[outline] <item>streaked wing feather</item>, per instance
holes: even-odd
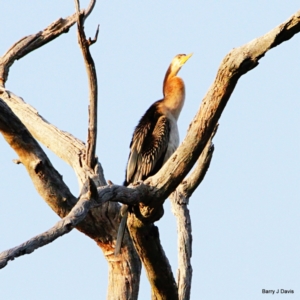
[[[163,115],[158,112],[157,107],[160,102],[157,102],[150,107],[140,121],[134,132],[130,147],[130,152],[126,172],[126,178],[125,185],[135,181],[142,180],[156,173],[162,165],[166,151],[168,146],[170,130],[170,125],[168,119]]]
[[[169,122],[165,116],[160,116],[153,131],[151,137],[148,137],[143,146],[141,154],[142,163],[143,171],[143,177],[147,177],[151,174],[152,175],[158,171],[162,165],[162,162],[158,167],[157,165],[159,160],[164,157],[168,146],[170,129]],[[152,172],[155,168],[156,172]]]

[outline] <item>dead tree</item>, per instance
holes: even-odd
[[[108,299],[137,299],[142,261],[151,285],[153,299],[189,299],[192,275],[191,256],[191,222],[187,206],[191,196],[203,179],[210,163],[214,149],[212,139],[216,132],[219,119],[240,77],[257,66],[259,61],[267,51],[290,39],[300,31],[300,11],[266,34],[228,53],[223,60],[212,85],[203,99],[200,107],[190,125],[187,135],[177,150],[157,174],[128,188],[114,184],[104,178],[102,167],[96,156],[97,118],[97,80],[95,67],[89,48],[97,39],[97,32],[94,39],[87,39],[84,30],[84,22],[92,11],[96,1],[93,0],[86,10],[81,10],[76,0],[76,13],[66,18],[55,21],[42,31],[23,38],[14,44],[0,59],[0,131],[7,142],[19,157],[17,163],[21,163],[26,169],[36,189],[41,196],[61,219],[54,227],[16,247],[0,253],[0,267],[5,267],[9,261],[24,254],[28,254],[76,228],[94,240],[102,250],[109,266],[109,276]],[[78,27],[78,39],[84,60],[89,81],[89,121],[86,143],[49,123],[21,98],[5,88],[10,68],[16,60],[45,45],[69,30],[76,22]],[[160,242],[158,228],[153,224],[163,216],[162,206],[167,197],[171,199],[173,212],[177,218],[179,267],[176,281],[168,261]],[[78,179],[81,192],[79,196],[73,195],[40,146],[37,141],[43,144],[72,167]],[[130,234],[125,236],[121,255],[114,257],[114,250],[117,231],[120,220],[118,202],[133,205],[137,208],[127,221]]]

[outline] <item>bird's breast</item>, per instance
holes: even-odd
[[[174,153],[179,145],[179,135],[177,123],[176,119],[171,115],[168,116],[168,117],[170,124],[170,135],[167,149],[166,154],[164,159],[164,163],[168,160],[170,156]]]

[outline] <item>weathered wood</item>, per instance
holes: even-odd
[[[34,237],[22,244],[18,246],[8,250],[0,253],[0,269],[6,266],[9,260],[14,260],[15,258],[23,255],[32,253],[35,250],[52,242],[56,239],[68,233],[79,223],[84,220],[86,216],[90,209],[96,201],[98,199],[98,195],[96,187],[91,179],[89,181],[89,187],[87,192],[83,194],[67,216],[63,218],[58,222],[50,229],[45,232]]]
[[[119,195],[130,202],[135,199],[137,203],[140,199],[140,192],[129,189],[122,186],[108,186],[99,188],[100,199],[107,203],[90,211],[85,219],[76,228],[96,241],[101,248],[109,264],[109,281],[114,283],[113,288],[109,289],[108,295],[116,295],[121,294],[120,299],[136,299],[138,294],[140,270],[140,261],[135,251],[131,240],[127,238],[122,255],[115,259],[113,253],[119,221],[119,204],[107,201]],[[45,154],[38,144],[17,117],[10,111],[9,107],[5,111],[6,104],[1,101],[0,102],[5,105],[0,107],[1,112],[0,116],[7,126],[6,131],[2,133],[10,145],[16,152],[19,156],[20,160],[27,170],[36,189],[43,198],[58,215],[63,218],[67,215],[75,204],[77,200],[70,192],[67,186],[65,186],[60,175],[53,167]],[[79,158],[83,155],[85,149],[84,144],[66,132],[62,132],[39,116],[34,109],[27,105],[19,98],[15,98],[14,93],[2,91],[1,96],[10,103],[14,103],[14,99],[20,100],[21,106],[16,111],[31,124],[32,128],[37,128],[31,122],[37,121],[41,126],[35,132],[39,136],[65,158],[77,167],[79,181],[83,187],[84,179],[91,174],[91,178],[101,183],[105,180],[101,171],[101,165],[96,165],[95,171],[88,169],[84,163],[81,167]],[[22,143],[25,138],[26,144]],[[29,114],[30,118],[25,118]],[[139,188],[143,189],[142,184]],[[43,127],[45,130],[43,135]]]
[[[44,30],[32,35],[24,37],[14,44],[4,55],[0,57],[0,86],[4,87],[9,75],[9,70],[12,65],[15,61],[20,59],[28,54],[33,51],[41,47],[50,42],[64,33],[67,33],[72,26],[76,23],[77,16],[75,12],[74,14],[64,19],[60,18],[52,23],[46,28]],[[87,9],[83,12],[86,19],[92,11],[95,5],[96,0],[91,0],[89,5]]]
[[[145,224],[136,218],[134,214],[129,214],[127,224],[133,241],[138,254],[142,261],[144,266],[147,271],[147,277],[150,283],[152,292],[152,299],[178,299],[178,291],[171,267],[160,242],[159,231],[157,227],[153,224]]]
[[[203,180],[208,169],[213,155],[214,147],[212,143],[212,139],[216,131],[214,131],[207,144],[200,156],[194,169],[188,177],[182,181],[182,182],[170,196],[172,211],[176,218],[177,224],[177,230],[178,260],[177,281],[179,300],[186,300],[190,299],[190,295],[192,283],[192,275],[193,271],[191,262],[192,252],[192,230],[191,219],[188,207],[189,200],[195,190]]]
[[[109,264],[109,282],[115,284],[109,286],[108,297],[112,296],[121,299],[136,299],[138,294],[140,270],[141,268],[140,261],[135,251],[131,240],[127,238],[122,255],[117,260],[112,256],[119,220],[119,209],[120,207],[118,203],[106,203],[100,208],[95,208],[89,212],[87,218],[76,227],[90,237],[94,239],[101,248]],[[77,176],[80,189],[88,178],[92,178],[98,187],[106,184],[101,165],[98,161],[94,161],[94,168],[89,168],[85,163],[86,152],[85,145],[70,134],[62,131],[50,124],[39,115],[36,110],[25,103],[19,98],[15,101],[17,97],[3,90],[3,87],[0,92],[2,96],[15,112],[30,131],[32,135],[53,151],[60,157],[72,166]],[[23,38],[10,48],[0,59],[0,86],[4,86],[8,76],[9,70],[14,61],[23,57],[27,54],[44,45],[67,31],[76,21],[76,14],[67,18],[59,20],[51,24],[44,30],[36,34]],[[59,194],[53,193],[50,198],[42,186],[32,170],[30,165],[27,165],[28,172],[33,175],[32,179],[38,192],[42,195],[47,203],[62,217],[66,216],[75,204],[66,203],[58,198]],[[95,0],[91,0],[89,7],[85,12],[85,18],[89,15],[95,4]],[[39,171],[42,175],[44,171],[50,171],[46,168]],[[46,172],[45,177],[49,175]]]
[[[84,29],[84,20],[85,14],[80,12],[79,1],[75,0],[75,4],[77,17],[77,24],[78,42],[83,56],[87,74],[88,78],[89,92],[89,110],[88,108],[89,115],[88,134],[86,150],[86,155],[85,159],[87,166],[93,169],[97,162],[95,158],[96,151],[97,133],[97,118],[98,96],[98,89],[96,68],[91,54],[89,50],[90,46],[97,41],[98,34],[99,30],[99,26],[98,26],[94,40],[88,39],[87,41]]]

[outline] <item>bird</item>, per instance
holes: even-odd
[[[179,144],[179,135],[177,122],[185,100],[185,88],[184,81],[177,75],[181,68],[194,53],[189,54],[179,54],[174,57],[166,72],[163,83],[163,99],[157,101],[152,104],[140,120],[134,131],[130,145],[130,151],[126,171],[124,187],[138,181],[142,181],[158,172],[163,165],[175,151]],[[123,205],[121,209],[121,214],[122,218],[118,229],[117,240],[115,248],[115,255],[119,255],[126,226],[128,213],[128,205]]]

